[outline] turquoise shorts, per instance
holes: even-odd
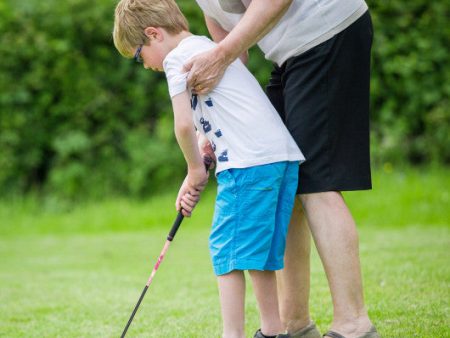
[[[212,228],[209,240],[209,246],[215,274],[220,275],[226,274],[234,270],[278,270],[283,268],[286,237],[294,202],[298,179],[298,171],[299,163],[286,161],[240,169],[228,169],[217,174],[218,190]]]

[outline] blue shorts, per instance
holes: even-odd
[[[226,274],[234,270],[278,270],[283,268],[286,237],[294,202],[298,179],[298,171],[299,163],[286,161],[240,169],[230,169],[220,172],[217,177],[218,187],[213,224],[209,241],[209,246],[215,274],[220,275]]]

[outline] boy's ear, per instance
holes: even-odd
[[[163,37],[163,35],[160,29],[155,27],[147,27],[146,29],[145,27],[144,34],[150,39],[148,40],[155,39],[161,41]]]

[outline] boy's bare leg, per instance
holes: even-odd
[[[266,271],[248,270],[252,280],[253,287],[258,304],[260,313],[261,331],[264,335],[271,336],[284,332],[284,329],[280,319],[278,301],[276,275],[274,271]]]
[[[277,276],[280,306],[280,311],[281,319],[285,329],[290,333],[296,332],[310,324],[311,320],[309,310],[310,274],[310,253],[311,237],[306,218],[299,198],[297,195],[295,202],[289,227],[286,244],[285,258],[284,259],[285,265],[284,269],[277,272]]]
[[[222,316],[223,322],[223,338],[245,338],[245,316],[244,312],[245,308],[245,277],[243,271],[235,270],[225,275],[218,276],[218,281]]]
[[[303,205],[314,240],[327,276],[332,297],[334,312],[334,316],[331,329],[349,338],[358,337],[367,331],[372,326],[364,305],[361,273],[359,257],[358,236],[355,223],[340,192],[326,192],[300,195]]]

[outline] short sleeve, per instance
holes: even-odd
[[[167,80],[170,97],[173,97],[187,89],[187,77],[188,73],[186,72],[183,73],[183,67],[186,60],[174,50],[168,54],[164,60],[163,65],[164,70]]]
[[[214,17],[214,14],[211,9],[208,2],[210,0],[196,0],[196,1],[198,5],[201,9],[203,13],[210,17]]]

